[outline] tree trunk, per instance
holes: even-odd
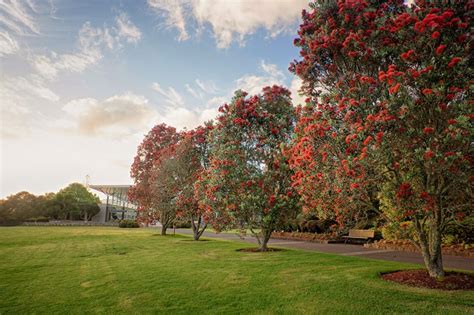
[[[196,227],[196,225],[194,221],[194,217],[195,216],[191,215],[191,225],[193,233],[193,236],[194,240],[198,240],[199,238],[197,237],[198,231],[198,227]],[[198,223],[199,225],[199,222]]]
[[[166,231],[168,227],[166,225],[162,225],[161,234],[163,236],[165,236],[166,235]]]
[[[429,237],[417,219],[415,219],[415,230],[418,237],[418,243],[420,247],[424,262],[430,277],[438,279],[442,279],[445,275],[443,266],[442,255],[442,243],[441,234],[437,226],[431,224],[429,232]]]
[[[271,236],[272,230],[270,229],[262,229],[261,231],[262,237],[261,242],[259,239],[260,247],[260,251],[264,252],[268,251],[268,249],[267,245],[269,240]]]
[[[191,224],[193,232],[193,237],[195,241],[198,241],[204,232],[207,226],[207,222],[204,226],[200,231],[200,228],[202,220],[201,216],[199,216],[197,224],[194,221],[194,216],[191,216]]]

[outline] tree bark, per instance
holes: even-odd
[[[268,247],[267,245],[269,240],[271,236],[272,230],[270,229],[263,229],[261,230],[262,238],[260,242],[259,240],[260,246],[260,251],[264,252],[268,251]]]
[[[419,221],[415,217],[415,230],[418,237],[418,243],[420,247],[424,262],[430,277],[438,279],[442,279],[445,275],[443,266],[442,255],[442,243],[441,234],[438,228],[433,221],[430,227],[429,234],[428,236]]]
[[[191,224],[193,232],[193,237],[195,241],[198,241],[204,232],[207,226],[207,222],[201,230],[200,229],[202,218],[199,216],[197,224],[194,221],[194,216],[191,216]]]
[[[166,231],[168,227],[166,225],[162,224],[161,235],[164,236],[166,235]]]

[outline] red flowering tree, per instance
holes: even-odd
[[[209,154],[210,148],[208,140],[209,134],[213,128],[211,122],[207,122],[204,126],[200,126],[193,130],[184,133],[183,138],[176,147],[174,158],[176,159],[177,171],[175,178],[178,186],[177,202],[178,216],[186,218],[190,220],[193,233],[194,240],[199,240],[206,228],[208,223],[205,219],[202,210],[198,205],[198,196],[195,192],[195,183],[200,179],[201,175],[209,166]]]
[[[310,96],[310,109],[306,109],[298,125],[297,138],[291,152],[293,169],[303,177],[317,169],[322,178],[313,182],[295,177],[296,186],[303,185],[307,189],[322,189],[321,194],[301,194],[308,206],[322,202],[322,210],[337,211],[319,197],[341,198],[338,216],[354,211],[351,201],[360,199],[373,200],[373,194],[379,192],[379,200],[387,201],[396,208],[390,217],[400,221],[412,221],[414,228],[414,241],[421,249],[430,277],[444,276],[441,251],[441,239],[447,225],[472,213],[473,116],[469,99],[469,85],[472,80],[472,21],[468,14],[470,10],[468,1],[444,2],[417,1],[410,9],[400,0],[377,1],[373,0],[335,1],[312,3],[312,12],[303,12],[303,21],[295,43],[301,50],[302,59],[293,63],[289,68],[304,80],[303,90]],[[300,162],[309,149],[307,163]]]
[[[291,171],[282,150],[289,142],[292,134],[295,118],[289,90],[278,86],[264,88],[262,94],[250,97],[244,91],[237,91],[231,103],[220,107],[216,125],[210,137],[211,143],[210,166],[197,185],[199,191],[204,192],[200,205],[215,229],[222,229],[232,227],[249,228],[257,238],[261,251],[265,251],[272,232],[285,218],[298,210],[296,194],[291,186]]]
[[[153,207],[157,205],[153,201],[153,180],[152,171],[161,160],[165,150],[169,150],[169,147],[175,144],[179,141],[180,137],[175,128],[163,124],[159,124],[151,129],[137,149],[137,154],[134,159],[131,169],[131,176],[134,181],[134,185],[130,188],[129,195],[130,200],[138,205],[138,220],[147,224],[155,220],[160,220],[159,210]]]
[[[355,144],[349,131],[340,116],[340,111],[337,104],[325,103],[313,103],[308,100],[307,106],[297,109],[298,118],[293,145],[287,152],[291,167],[294,171],[292,178],[293,186],[298,192],[301,197],[304,212],[315,212],[318,217],[337,220],[338,226],[337,232],[342,234],[357,224],[362,227],[379,212],[378,189],[367,177],[369,169],[357,158],[350,159],[351,152],[353,152]]]

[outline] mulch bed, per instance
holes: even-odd
[[[297,232],[273,232],[271,236],[273,240],[274,239],[291,240],[298,240],[324,244],[340,242],[342,241],[338,239],[332,234],[319,234],[315,233]]]
[[[434,289],[447,290],[474,290],[474,274],[469,274],[454,272],[446,272],[444,279],[441,281],[431,278],[426,270],[403,270],[389,273],[382,274],[382,278],[386,280],[391,281],[410,286]]]
[[[380,240],[373,243],[366,244],[363,246],[370,248],[384,249],[391,250],[396,250],[410,252],[420,252],[420,250],[408,240]],[[474,246],[471,244],[457,244],[453,245],[443,245],[442,250],[443,255],[453,255],[467,257],[474,257]]]
[[[272,252],[276,252],[283,251],[286,249],[276,248],[267,248],[267,250],[265,251],[261,251],[260,248],[243,248],[241,249],[237,249],[237,251],[242,252],[255,253]]]

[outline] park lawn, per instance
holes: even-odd
[[[413,265],[294,250],[265,253],[248,253],[235,251],[251,244],[219,240],[193,242],[189,236],[159,236],[157,231],[149,229],[128,229],[88,227],[13,227],[0,229],[0,314],[51,313],[136,313],[187,313],[241,313],[278,314],[312,313],[383,314],[388,313],[463,314],[474,313],[474,292],[447,292],[407,287],[381,280],[378,273],[392,270],[413,268]]]

